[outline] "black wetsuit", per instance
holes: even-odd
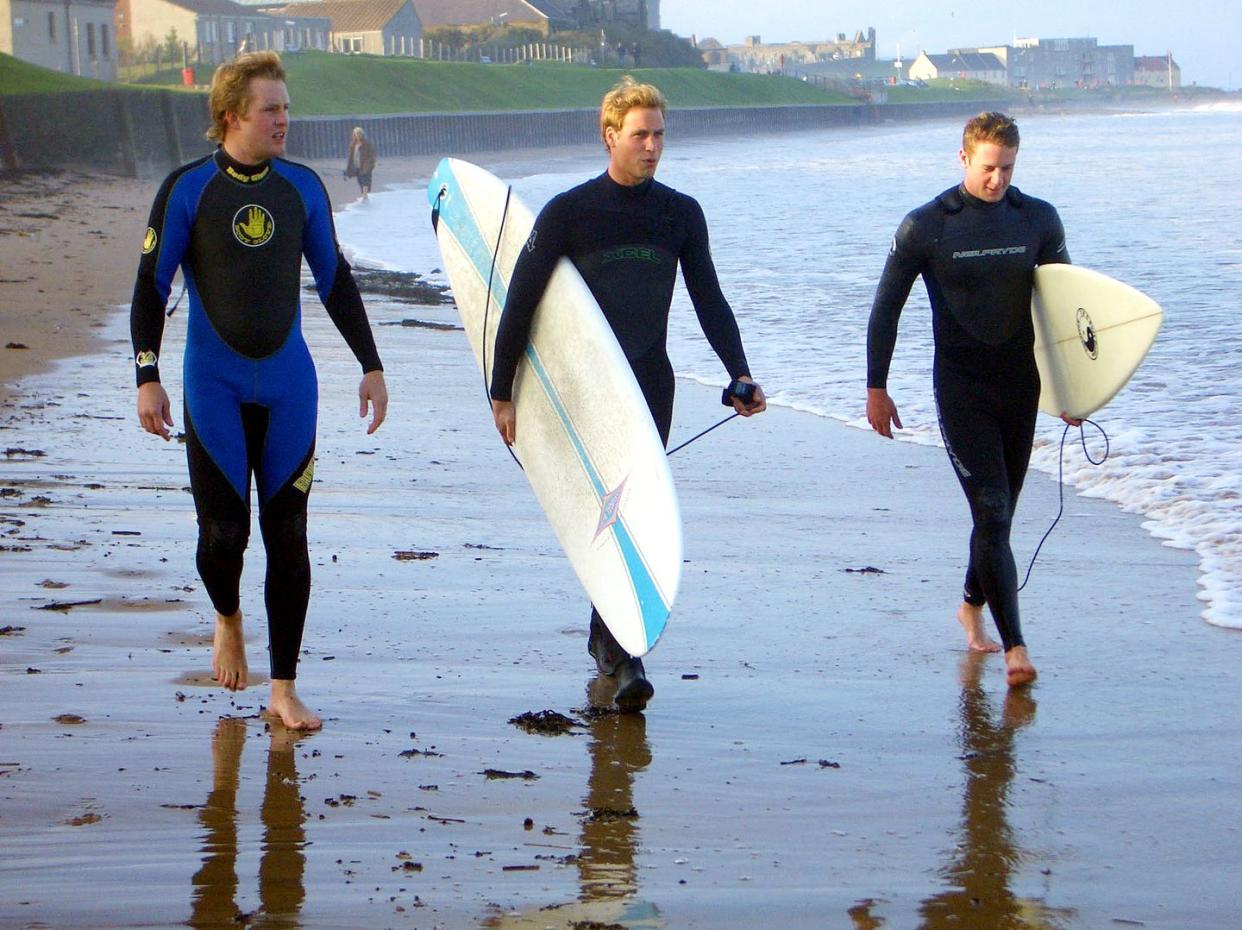
[[[1033,354],[1034,336],[1030,307],[1033,272],[1037,265],[1069,262],[1062,224],[1053,206],[1011,188],[998,204],[978,200],[959,185],[907,215],[897,231],[873,304],[868,329],[868,388],[885,388],[901,311],[916,276],[923,275],[932,308],[935,349],[933,380],[943,442],[971,507],[973,526],[963,598],[973,605],[989,604],[1005,649],[1024,644],[1019,619],[1016,568],[1009,541],[1012,518],[1028,466],[1037,415],[1040,381]]]
[[[356,283],[337,245],[328,196],[319,178],[309,168],[279,159],[256,166],[240,165],[220,150],[174,171],[164,182],[153,205],[132,301],[131,330],[139,385],[159,379],[158,355],[163,335],[165,305],[177,266],[183,270],[189,301],[184,367],[185,425],[190,476],[199,527],[197,566],[215,609],[225,617],[237,613],[243,556],[250,532],[250,476],[254,473],[259,495],[261,529],[267,553],[266,593],[272,678],[294,679],[310,590],[310,570],[306,537],[306,506],[313,475],[318,380],[302,334],[300,299],[302,257],[310,264],[320,298],[365,372],[382,369]]]
[[[663,443],[668,444],[676,385],[666,347],[669,315],[678,262],[705,336],[733,379],[750,375],[735,317],[720,288],[711,254],[705,218],[697,201],[652,179],[635,186],[620,185],[606,173],[553,198],[539,214],[526,246],[516,264],[496,338],[490,397],[510,401],[517,364],[527,345],[533,315],[558,260],[565,255],[573,262],[601,307],[635,375]],[[626,655],[592,608],[590,649],[605,670],[621,661]]]
[[[732,378],[750,375],[734,315],[720,288],[711,255],[705,219],[697,201],[652,179],[633,187],[617,184],[606,173],[553,198],[539,214],[526,247],[517,261],[497,334],[491,384],[492,399],[509,400],[517,364],[528,343],[532,317],[559,257],[569,256],[598,302],[638,380],[662,440],[667,444],[671,424],[675,383],[666,348],[669,311],[679,263],[703,331]]]

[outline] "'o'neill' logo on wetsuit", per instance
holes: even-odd
[[[612,262],[625,260],[640,261],[656,264],[661,264],[661,259],[656,249],[650,247],[634,246],[624,246],[603,252],[600,259],[601,266]]]
[[[158,239],[157,234],[153,227],[148,227],[144,236],[142,254],[148,254],[155,249]]]
[[[247,247],[258,247],[268,242],[274,233],[274,219],[268,210],[260,205],[251,204],[243,207],[235,214],[232,224],[234,234],[238,241]]]
[[[986,249],[954,251],[952,258],[956,259],[1004,256],[1025,254],[1027,250],[1026,246],[1016,246],[1012,247],[1007,247]]]

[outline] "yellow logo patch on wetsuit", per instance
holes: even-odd
[[[153,227],[148,227],[145,233],[142,250],[142,254],[148,254],[154,250],[158,241],[158,237],[156,232]]]
[[[243,207],[235,214],[232,225],[234,234],[238,241],[248,247],[259,247],[268,242],[274,233],[274,219],[269,211],[261,205],[251,204]]]
[[[140,368],[155,367],[157,364],[157,356],[155,352],[149,350],[145,350],[138,353],[136,357],[136,365]]]
[[[313,481],[314,471],[314,458],[308,464],[301,476],[295,481],[293,486],[304,494],[309,492],[309,489]]]

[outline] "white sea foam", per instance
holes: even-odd
[[[1198,553],[1204,619],[1221,626],[1242,628],[1242,416],[1242,334],[1237,325],[1237,300],[1242,291],[1242,259],[1236,220],[1242,213],[1242,161],[1225,157],[1205,163],[1203,151],[1234,152],[1242,145],[1242,107],[1227,105],[1142,114],[1143,119],[1121,120],[1105,114],[1024,117],[1017,186],[1058,205],[1074,261],[1131,283],[1160,301],[1167,315],[1156,347],[1128,387],[1094,418],[1108,431],[1112,451],[1105,465],[1091,466],[1076,443],[1065,450],[1064,480],[1082,494],[1106,499],[1147,518],[1144,525],[1157,539]],[[775,402],[864,428],[865,336],[869,307],[891,238],[904,213],[957,181],[958,126],[951,122],[705,141],[670,140],[660,178],[700,200],[708,216],[716,265],[741,325],[753,371]],[[337,215],[338,232],[352,255],[368,263],[426,273],[440,266],[423,188],[382,191]],[[889,383],[911,442],[940,444],[930,382],[931,336],[928,303],[917,283],[905,310]],[[720,385],[727,378],[702,336],[685,292],[679,289],[670,323],[670,351],[680,374]],[[512,176],[515,189],[531,207],[602,170],[602,162],[558,159],[546,171]],[[1041,416],[1032,466],[1056,476],[1062,423]],[[1088,431],[1088,448],[1097,458],[1103,442]]]

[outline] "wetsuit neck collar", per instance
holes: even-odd
[[[271,160],[266,160],[257,165],[246,165],[234,159],[226,153],[222,146],[218,146],[215,155],[216,162],[221,171],[237,182],[244,184],[256,184],[262,181],[271,173]]]
[[[613,191],[616,196],[637,199],[643,197],[649,192],[654,184],[654,178],[650,178],[636,185],[624,185],[617,182],[605,171],[601,176],[600,181],[607,189]]]
[[[958,186],[956,193],[960,199],[961,204],[978,209],[993,209],[1006,202],[1012,206],[1021,206],[1022,196],[1019,190],[1013,186],[1008,187],[1003,198],[999,201],[993,202],[983,200],[970,194],[963,183]]]

